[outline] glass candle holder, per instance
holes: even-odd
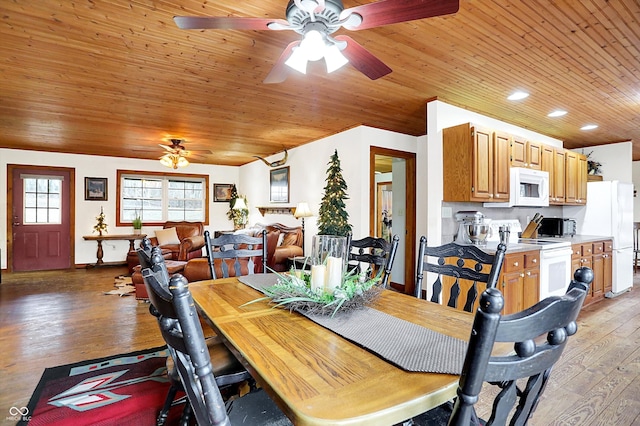
[[[316,290],[323,289],[330,292],[341,285],[347,259],[348,250],[346,237],[327,235],[315,235],[312,242],[311,265],[311,289]]]

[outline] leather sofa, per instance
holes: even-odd
[[[267,229],[267,265],[269,269],[278,272],[283,272],[288,271],[290,267],[289,258],[303,255],[302,240],[302,227],[288,227],[278,223],[266,225],[259,225],[238,232],[242,232],[254,236],[263,229]],[[182,273],[189,282],[204,280],[211,278],[206,257],[201,259],[192,259],[186,264]]]

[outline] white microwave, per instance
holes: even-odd
[[[510,170],[510,196],[508,202],[490,203],[484,203],[484,207],[503,207],[526,206],[533,206],[537,207],[544,206],[549,206],[549,172],[525,168],[513,167]]]

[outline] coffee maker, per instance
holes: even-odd
[[[489,222],[485,220],[484,214],[477,211],[459,211],[455,214],[455,218],[458,223],[458,231],[454,239],[455,242],[459,244],[466,244],[483,245],[489,232],[490,226]]]

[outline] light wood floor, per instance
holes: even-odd
[[[0,287],[0,424],[14,424],[6,419],[10,408],[25,406],[45,368],[162,345],[162,341],[154,319],[148,312],[148,305],[137,301],[132,297],[107,296],[102,293],[113,289],[114,277],[127,272],[125,267],[106,267],[90,270],[11,274],[4,273]],[[555,368],[544,396],[529,425],[640,425],[640,273],[635,278],[635,290],[614,299],[608,299],[584,309],[579,318],[579,328]],[[481,416],[486,409],[481,402],[478,406]]]

